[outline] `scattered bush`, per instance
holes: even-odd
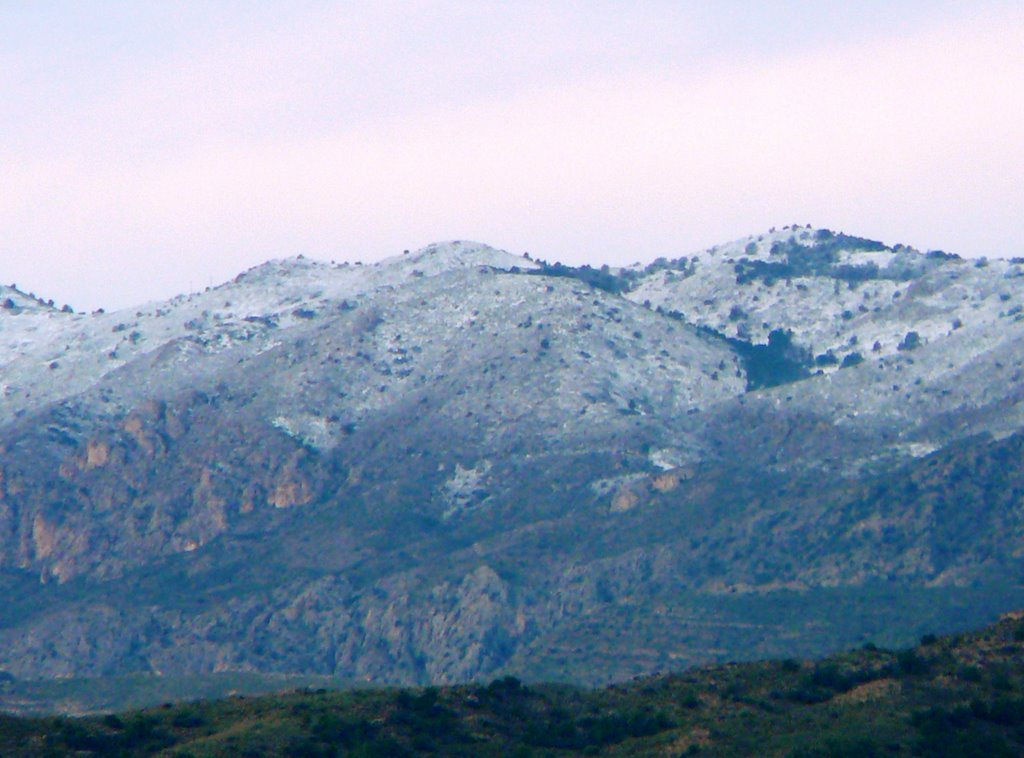
[[[825,702],[831,700],[835,693],[831,690],[827,688],[808,684],[802,684],[790,690],[784,694],[785,699],[795,703],[806,705],[813,705]]]
[[[904,676],[911,676],[922,675],[928,672],[930,667],[928,661],[913,650],[910,649],[901,651],[897,655],[896,664],[899,675]]]
[[[206,719],[200,714],[192,710],[185,709],[179,711],[171,718],[171,725],[177,728],[188,729],[199,727],[206,724]]]
[[[963,681],[976,683],[981,682],[983,678],[982,671],[979,667],[972,665],[967,665],[960,668],[957,672],[957,677]]]
[[[907,332],[907,333],[903,339],[897,346],[897,350],[902,351],[908,351],[916,349],[922,344],[919,333],[913,330]]]

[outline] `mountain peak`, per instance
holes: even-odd
[[[479,242],[460,240],[450,240],[433,243],[413,252],[391,257],[380,262],[381,266],[403,265],[412,267],[426,275],[438,274],[450,270],[479,266],[507,269],[514,267],[525,268],[535,268],[538,264],[530,260]]]
[[[296,273],[328,268],[329,264],[316,260],[308,258],[301,254],[296,256],[272,259],[249,269],[237,276],[234,281],[239,282],[246,281],[250,282],[263,280],[268,278],[294,275]]]

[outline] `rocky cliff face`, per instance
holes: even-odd
[[[207,292],[114,314],[65,313],[8,288],[0,321],[0,587],[13,601],[0,611],[0,667],[22,677],[238,670],[314,672],[382,681],[457,681],[501,672],[598,680],[703,660],[778,651],[797,643],[814,652],[854,641],[882,617],[909,633],[926,619],[953,626],[970,612],[993,612],[1016,598],[1021,529],[1020,482],[1022,264],[1012,261],[971,262],[809,229],[787,228],[694,255],[621,270],[575,269],[523,259],[470,242],[438,245],[372,266],[336,266],[300,259],[269,263]],[[847,611],[822,622],[827,607]]]

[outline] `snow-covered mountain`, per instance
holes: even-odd
[[[0,590],[23,599],[0,611],[0,667],[21,676],[227,670],[300,671],[406,681],[465,679],[501,671],[589,679],[779,649],[785,639],[819,652],[854,640],[882,617],[907,632],[929,617],[954,626],[963,604],[992,613],[1016,595],[1006,573],[1018,570],[1024,516],[1016,499],[1021,405],[1024,260],[975,261],[803,227],[786,227],[692,254],[622,269],[573,267],[516,256],[477,243],[447,242],[366,266],[293,259],[268,262],[204,292],[111,313],[76,314],[7,287],[0,294]],[[822,626],[807,626],[808,606],[872,608],[896,584],[914,596],[869,615],[837,614]],[[790,604],[777,623],[763,616],[768,597]]]
[[[396,290],[413,278],[474,267],[529,266],[535,265],[481,245],[458,242],[431,246],[412,255],[395,257],[372,266],[322,263],[301,257],[271,261],[241,274],[233,281],[206,291],[111,313],[78,314],[54,309],[10,287],[0,290],[0,302],[9,298],[1,325],[3,388],[0,409],[0,419],[7,420],[21,411],[28,411],[83,392],[138,357],[184,340],[210,354],[247,344],[256,354],[274,345],[278,330],[301,325],[314,317],[353,307],[359,299]]]

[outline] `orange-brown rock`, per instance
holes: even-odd
[[[133,413],[126,418],[122,428],[128,433],[134,437],[137,437],[143,428],[143,421],[137,414]]]
[[[158,432],[152,429],[140,413],[132,412],[124,421],[122,428],[146,455],[151,457],[166,452],[165,445]]]
[[[625,487],[617,491],[613,498],[611,506],[611,512],[623,512],[631,510],[640,503],[640,496],[633,488]]]
[[[657,475],[653,478],[651,484],[654,489],[659,492],[669,492],[676,489],[680,482],[680,478],[678,474],[675,470],[670,470]]]
[[[278,482],[271,493],[269,503],[276,508],[286,508],[308,504],[312,498],[309,486],[304,479],[288,477],[282,481]]]
[[[86,464],[87,468],[91,468],[100,467],[106,465],[110,457],[110,446],[103,441],[93,440],[88,443],[86,454]]]
[[[32,529],[32,537],[35,557],[38,559],[46,558],[52,553],[56,542],[56,528],[51,524],[41,515],[37,514],[33,520]]]

